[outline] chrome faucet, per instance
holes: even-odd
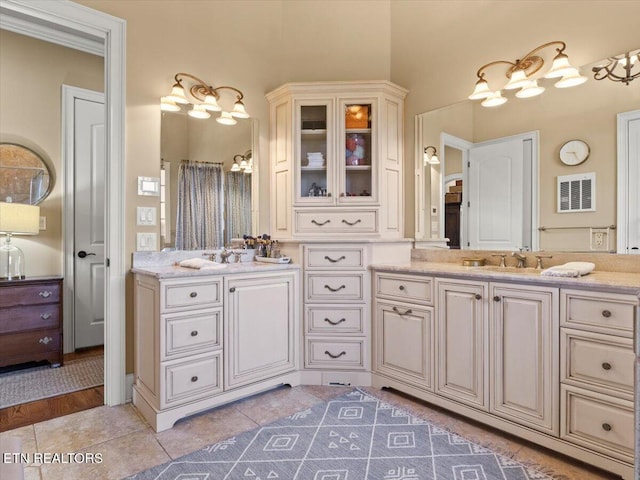
[[[536,269],[543,269],[543,263],[542,263],[544,258],[554,258],[550,255],[535,255],[535,257],[537,261],[536,265]]]
[[[227,250],[224,246],[220,253],[221,263],[225,264],[229,263],[228,258],[233,255],[233,253],[231,250]]]
[[[525,268],[525,266],[526,256],[521,253],[517,252],[512,252],[511,256],[517,259],[517,263],[516,268]]]

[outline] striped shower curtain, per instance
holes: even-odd
[[[230,244],[232,238],[242,238],[243,234],[252,234],[251,207],[251,179],[252,175],[241,172],[227,172],[225,181],[226,197],[226,218],[225,241]]]
[[[222,165],[184,160],[180,163],[178,174],[178,191],[176,233],[176,250],[211,249],[224,247],[223,239],[224,221],[223,217],[224,205],[224,183]]]

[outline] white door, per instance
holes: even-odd
[[[527,247],[531,249],[531,244],[525,245],[523,237],[524,225],[524,152],[522,138],[515,139],[501,139],[484,143],[471,149],[467,169],[468,180],[466,189],[468,193],[466,205],[468,223],[467,228],[467,244],[465,248],[478,249],[511,250]]]
[[[105,200],[105,116],[103,94],[84,91],[89,94],[74,98],[74,223],[75,227],[74,242],[75,261],[74,266],[74,349],[104,344],[104,287],[105,267],[104,262]]]
[[[619,230],[618,253],[640,254],[640,188],[637,188],[640,184],[640,110],[618,114],[618,224]]]

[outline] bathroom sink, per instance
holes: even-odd
[[[522,268],[518,268],[513,266],[503,267],[492,265],[488,266],[476,267],[473,268],[479,272],[485,271],[492,272],[498,272],[512,274],[526,274],[530,275],[534,274],[539,275],[542,270],[531,267]]]

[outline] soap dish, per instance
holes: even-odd
[[[291,259],[290,257],[277,257],[279,258],[261,257],[257,256],[253,259],[258,262],[268,263],[281,264],[286,264],[290,263]]]

